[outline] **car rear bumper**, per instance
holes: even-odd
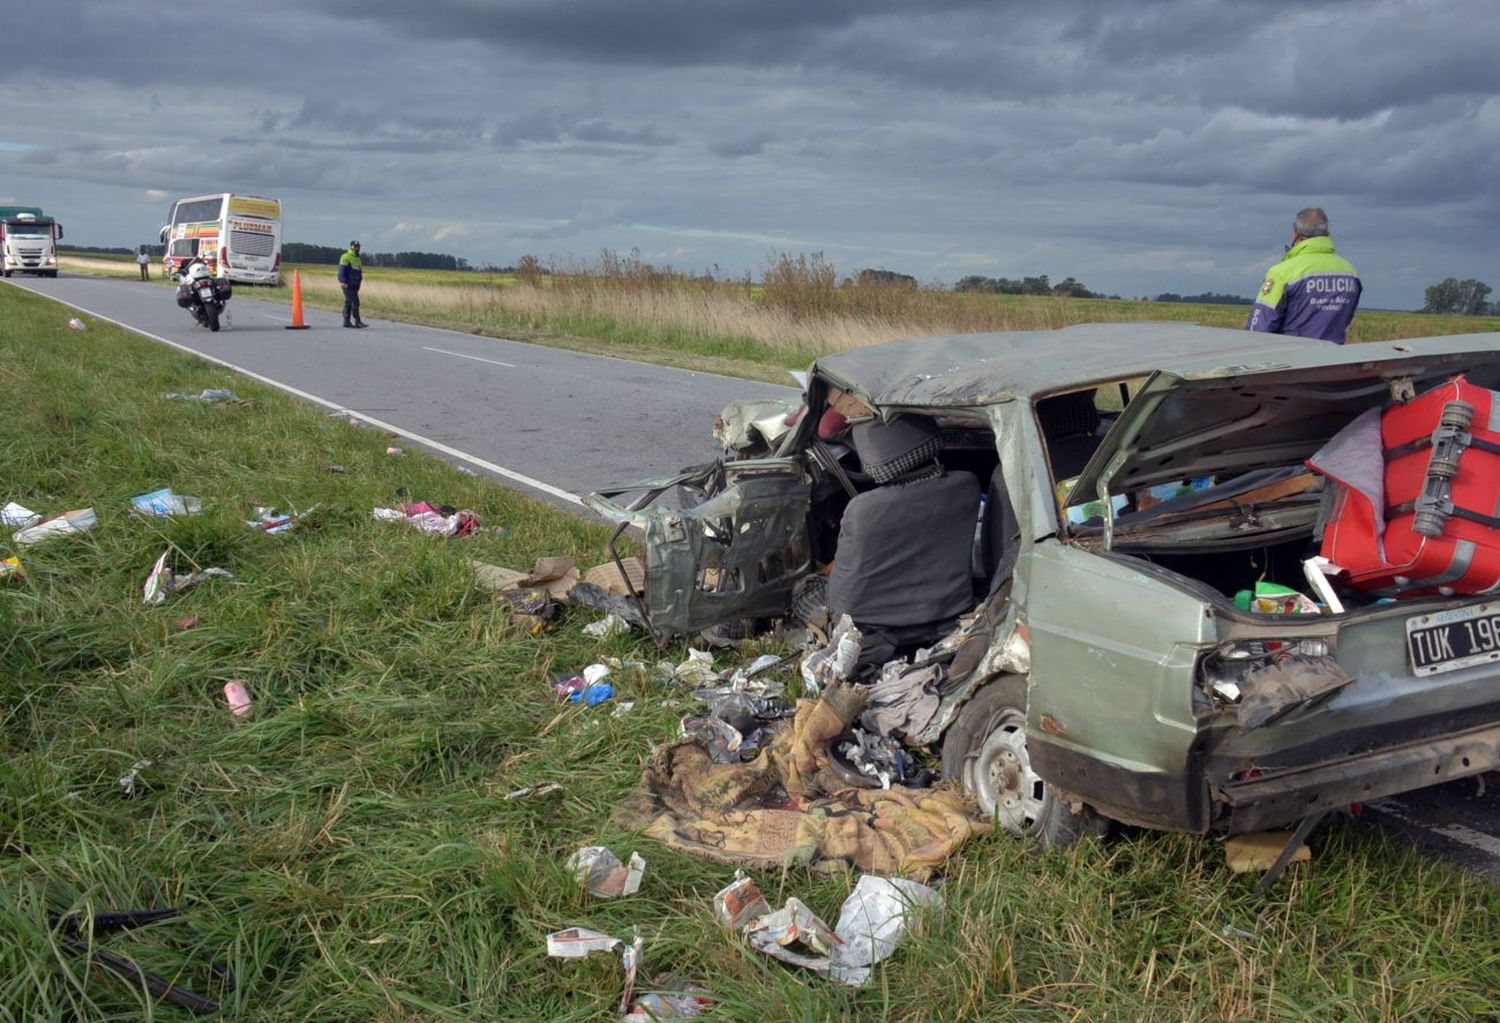
[[[1500,723],[1491,723],[1478,727],[1336,760],[1276,770],[1226,782],[1214,793],[1228,809],[1228,832],[1245,833],[1285,825],[1314,813],[1332,810],[1500,768]]]

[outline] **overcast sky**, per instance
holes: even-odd
[[[1280,256],[1298,207],[1324,205],[1340,250],[1362,270],[1366,306],[1417,308],[1425,286],[1449,276],[1477,276],[1500,288],[1500,13],[1493,0],[1159,0],[1111,3],[960,0],[280,0],[200,6],[132,0],[9,1],[0,18],[0,200],[39,205],[58,216],[75,244],[128,245],[154,241],[173,197],[227,190],[282,198],[286,240],[451,252],[476,263],[594,256],[605,246],[689,270],[759,271],[773,253],[821,251],[843,271],[876,266],[950,283],[967,274],[1076,276],[1094,289],[1129,296],[1210,290],[1254,295],[1266,265]]]

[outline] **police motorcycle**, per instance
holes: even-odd
[[[216,278],[202,260],[195,260],[181,272],[176,296],[179,307],[188,309],[197,323],[216,332],[220,330],[220,319],[232,294],[232,287],[229,280]]]

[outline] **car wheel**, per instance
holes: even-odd
[[[945,734],[942,751],[943,778],[959,780],[984,813],[1011,835],[1033,837],[1045,848],[1064,848],[1086,837],[1104,837],[1110,821],[1085,805],[1076,811],[1054,793],[1032,769],[1025,742],[1026,704],[1025,679],[1007,674],[982,686],[963,708]]]

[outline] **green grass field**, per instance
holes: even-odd
[[[232,964],[239,979],[223,1018],[262,1021],[611,1020],[622,984],[617,960],[548,960],[543,935],[572,924],[645,939],[642,980],[670,970],[713,992],[715,1020],[1494,1020],[1500,983],[1500,896],[1492,889],[1348,822],[1313,836],[1314,862],[1294,868],[1264,902],[1248,897],[1254,879],[1230,876],[1215,841],[1144,833],[1046,856],[998,833],[971,842],[942,874],[947,915],[857,990],[829,984],[753,953],[719,931],[708,904],[731,870],[654,846],[611,818],[653,745],[670,740],[690,700],[642,677],[621,679],[632,713],[559,704],[545,686],[548,670],[581,668],[602,653],[656,659],[644,640],[591,641],[579,630],[594,614],[573,610],[556,631],[532,636],[472,580],[467,558],[523,568],[545,553],[597,560],[604,530],[421,455],[386,457],[387,437],[96,320],[81,335],[65,328],[70,309],[0,286],[0,378],[10,399],[0,425],[0,496],[46,513],[93,505],[99,529],[21,552],[28,579],[0,588],[0,1021],[186,1019],[180,1009],[155,1005],[60,949],[45,925],[48,913],[184,905],[200,946]],[[581,894],[561,863],[589,842],[643,852],[650,866],[638,896],[602,903]],[[494,531],[446,541],[371,520],[370,510],[404,495],[473,508]],[[791,870],[755,874],[775,903],[794,893],[831,920],[855,878]],[[179,568],[218,566],[234,572],[146,608],[140,592],[150,564],[169,548]],[[163,974],[181,963],[188,932],[172,924],[109,944]],[[142,519],[127,511],[127,497],[162,485],[205,499],[206,513],[186,520]],[[255,504],[322,506],[286,536],[263,536],[241,524]],[[230,386],[251,403],[210,406],[163,400],[162,392]],[[256,703],[250,721],[232,719],[220,693],[227,680],[243,681]],[[561,796],[505,802],[504,793],[545,780],[563,784]],[[116,780],[142,758],[151,759],[127,797]]]

